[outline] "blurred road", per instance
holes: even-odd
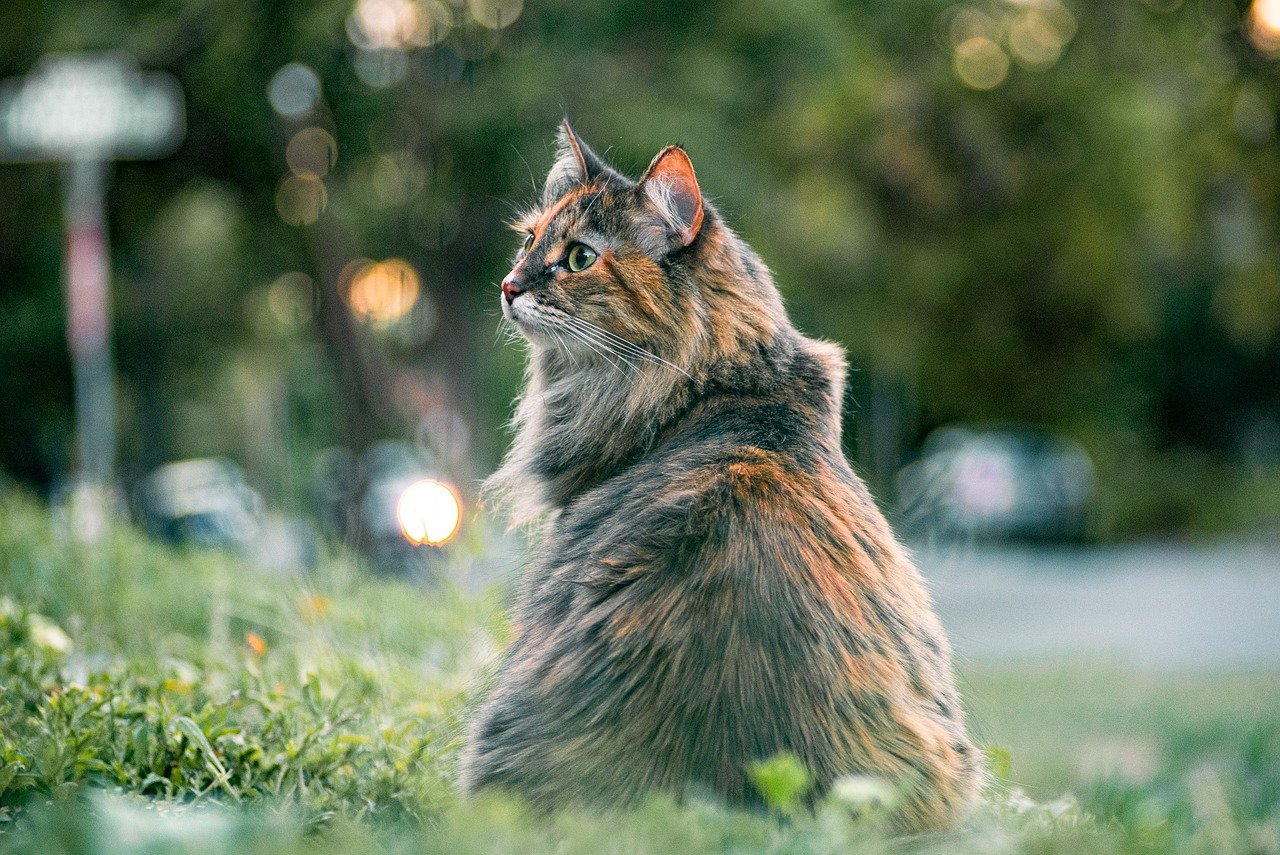
[[[1242,670],[1280,667],[1280,545],[1243,543],[1196,547],[1160,544],[1080,548],[1023,548],[963,545],[916,547],[916,557],[929,582],[939,612],[960,660],[1027,660],[1047,657],[1098,656],[1143,667],[1173,670]]]

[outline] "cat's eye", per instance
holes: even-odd
[[[590,247],[581,243],[575,243],[569,250],[566,259],[567,268],[572,272],[579,272],[591,266],[597,258],[597,252]]]
[[[533,245],[535,240],[535,236],[533,233],[529,233],[526,238],[520,250],[520,255],[523,256],[529,252]]]

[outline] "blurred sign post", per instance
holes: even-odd
[[[28,77],[0,82],[0,161],[54,161],[63,163],[66,230],[64,274],[68,342],[73,365],[79,484],[105,496],[112,481],[115,450],[114,401],[110,346],[109,261],[105,215],[105,193],[108,165],[111,160],[159,158],[172,152],[181,141],[185,125],[181,90],[175,78],[165,73],[141,73],[132,58],[124,54],[54,55],[45,56]]]

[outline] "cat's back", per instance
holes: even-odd
[[[915,777],[932,799],[908,807],[916,826],[943,825],[976,785],[976,759],[963,731],[944,640],[918,575],[838,449],[816,440],[812,412],[791,396],[724,395],[708,400],[652,453],[570,503],[554,523],[519,610],[522,635],[513,654],[527,662],[511,706],[537,709],[560,734],[560,756],[596,769],[597,798],[611,788],[621,798],[653,788],[705,787],[737,803],[756,799],[746,773],[753,762],[783,751],[797,754],[823,785],[849,771]]]

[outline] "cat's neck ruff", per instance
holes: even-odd
[[[637,360],[630,363],[602,359],[570,358],[563,353],[535,347],[513,421],[515,435],[510,451],[499,470],[486,482],[486,491],[496,498],[515,526],[529,523],[648,450],[661,427],[688,405],[695,382],[689,374],[663,365]]]
[[[647,453],[664,430],[677,422],[708,390],[751,392],[752,387],[788,382],[788,368],[802,352],[824,366],[818,373],[832,373],[832,390],[843,386],[843,360],[836,348],[833,356],[824,353],[827,346],[804,338],[788,321],[771,274],[755,254],[709,210],[695,260],[685,270],[668,272],[682,283],[686,301],[678,308],[679,350],[651,360],[597,352],[571,354],[560,340],[531,339],[530,364],[513,421],[514,439],[504,463],[486,482],[485,491],[517,526],[530,523]],[[835,444],[839,442],[839,392],[829,408],[824,400],[817,405],[829,414]]]

